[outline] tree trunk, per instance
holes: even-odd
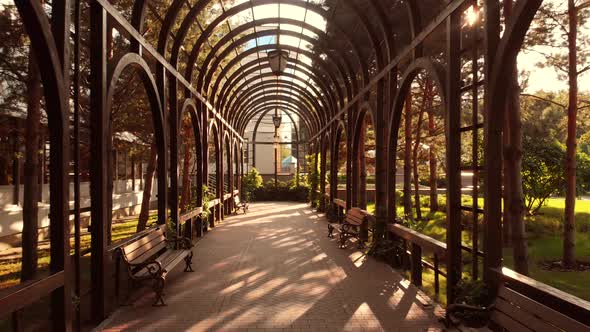
[[[365,119],[363,119],[363,123],[361,129],[359,133],[359,149],[358,153],[359,177],[359,191],[358,206],[362,209],[367,209],[367,193],[366,195],[367,177],[366,159],[365,150],[365,142],[367,125],[366,118],[367,114],[365,114]]]
[[[181,212],[185,212],[190,201],[191,189],[190,173],[191,153],[192,151],[190,142],[184,145],[184,151],[182,177],[182,193],[181,197],[180,208]],[[183,135],[185,139],[189,140],[191,136],[191,129],[190,124],[188,125],[185,124],[183,129],[185,130]]]
[[[509,219],[511,225],[513,254],[515,271],[525,275],[529,275],[528,262],[528,249],[524,217],[525,210],[522,183],[522,173],[521,175],[523,150],[522,143],[522,126],[520,114],[520,89],[517,78],[517,70],[512,73],[511,83],[514,87],[510,90],[507,110],[510,129],[509,133],[510,147],[508,154],[508,180],[510,191],[510,197],[508,209],[510,215]]]
[[[564,225],[563,264],[567,267],[573,267],[575,264],[575,211],[576,189],[576,130],[578,95],[577,50],[577,11],[574,0],[568,0],[568,11],[569,25],[568,44],[569,52],[568,56],[569,62],[568,67],[569,89],[568,118],[566,148],[566,188],[565,211]]]
[[[416,128],[416,136],[414,144],[413,153],[412,160],[413,158],[413,169],[414,191],[414,195],[416,215],[417,220],[422,220],[419,186],[418,158],[421,140],[421,130],[426,103],[427,93],[425,88],[423,95],[422,106],[418,118]]]
[[[29,54],[28,76],[27,83],[27,119],[25,143],[24,186],[23,213],[22,252],[22,258],[21,281],[30,280],[34,278],[37,271],[38,221],[38,194],[40,190],[39,181],[39,137],[41,113],[40,105],[41,97],[40,73],[31,48]]]
[[[153,181],[154,174],[156,169],[157,153],[157,147],[155,143],[152,143],[150,149],[150,155],[145,175],[145,179],[143,189],[143,194],[142,203],[137,226],[137,233],[145,229],[149,218],[150,206],[151,193]]]
[[[405,123],[404,138],[405,142],[404,155],[404,171],[403,175],[404,179],[403,190],[403,197],[404,213],[407,218],[413,219],[411,196],[411,125],[411,115],[412,111],[411,102],[412,104],[411,92],[408,92],[406,99],[405,112],[404,119]]]
[[[435,212],[439,210],[437,189],[437,163],[435,151],[434,146],[434,142],[435,130],[436,130],[433,105],[433,87],[432,82],[429,78],[426,83],[428,88],[429,94],[428,102],[427,106],[428,118],[428,131],[431,138],[431,142],[429,150],[429,181],[430,193],[429,198],[430,204],[430,211]]]

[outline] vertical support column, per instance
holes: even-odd
[[[53,143],[50,158],[51,169],[60,170],[61,175],[52,174],[50,181],[52,193],[50,200],[51,207],[50,212],[51,219],[50,236],[51,245],[50,268],[51,273],[56,273],[63,270],[67,280],[64,285],[51,293],[51,314],[53,329],[57,331],[71,331],[71,286],[68,280],[70,273],[70,238],[69,215],[69,146],[69,124],[70,60],[70,27],[71,13],[69,0],[62,0],[53,2],[52,13],[52,31],[61,65],[63,95],[61,96],[62,126],[59,135],[60,142]]]
[[[411,247],[411,280],[414,285],[418,286],[422,286],[422,250],[420,246],[412,242]]]
[[[448,63],[446,82],[447,89],[446,110],[446,128],[447,147],[446,151],[447,165],[447,252],[447,265],[448,269],[447,286],[448,303],[454,303],[454,290],[461,277],[461,212],[460,208],[461,200],[460,188],[461,184],[460,161],[461,148],[460,131],[460,109],[461,105],[460,94],[461,55],[460,50],[461,26],[461,11],[454,11],[446,21],[447,33],[447,65]]]
[[[322,137],[320,141],[320,152],[321,150],[320,157],[321,157],[320,164],[320,182],[319,180],[320,188],[320,200],[319,211],[326,212],[325,196],[326,182],[326,166],[327,168],[326,156],[327,148],[326,150],[325,134],[322,134]]]
[[[177,90],[177,81],[175,77],[171,77],[170,82],[170,90],[169,99],[170,115],[168,123],[170,134],[170,192],[169,205],[170,207],[172,224],[176,226],[176,233],[179,237],[181,234],[181,226],[179,223],[179,206],[178,197],[179,193],[178,174],[178,166],[179,160],[178,153],[179,119],[179,115],[176,88]]]
[[[376,114],[373,125],[375,130],[376,150],[375,192],[376,196],[375,203],[376,211],[376,223],[374,235],[377,240],[384,238],[387,219],[387,199],[388,195],[387,180],[388,175],[387,160],[387,142],[385,139],[387,130],[385,118],[385,110],[386,100],[384,91],[386,82],[382,79],[377,84],[377,105]]]
[[[91,282],[93,286],[91,309],[93,322],[98,323],[105,319],[107,314],[105,285],[106,281],[106,260],[108,201],[108,168],[110,148],[104,143],[110,141],[108,134],[108,126],[109,116],[105,108],[107,88],[107,47],[106,43],[107,33],[107,19],[106,12],[97,1],[91,1],[91,20],[91,108],[90,117],[93,124],[91,132],[91,166],[90,170],[91,176],[91,216],[92,220],[91,235]]]
[[[155,128],[155,137],[158,149],[157,168],[158,190],[158,224],[166,224],[168,217],[168,175],[169,167],[167,136],[170,130],[170,125],[167,118],[168,114],[168,100],[167,79],[166,70],[161,64],[156,63],[156,76],[158,88],[158,92],[160,96],[160,102],[162,126],[161,133],[159,128]],[[177,210],[171,209],[173,215],[177,220]],[[170,117],[175,117],[171,113]],[[177,200],[177,196],[173,199]]]
[[[497,277],[490,269],[499,268],[502,260],[501,235],[502,230],[501,226],[502,208],[501,204],[502,196],[502,184],[499,180],[502,176],[502,122],[489,121],[491,113],[498,110],[490,109],[490,83],[496,51],[500,38],[500,5],[498,0],[485,0],[484,5],[485,20],[484,25],[485,36],[484,40],[485,50],[485,63],[484,67],[485,83],[485,90],[484,135],[485,157],[484,194],[485,203],[484,208],[484,227],[485,231],[484,248],[485,253],[483,274],[485,282],[490,285],[492,289],[496,289]]]

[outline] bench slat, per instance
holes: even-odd
[[[165,239],[164,235],[160,232],[155,232],[148,237],[138,239],[134,245],[130,245],[126,247],[122,248],[123,253],[128,261],[132,260],[143,252],[147,250]]]
[[[499,287],[498,296],[520,307],[521,309],[529,312],[545,321],[549,322],[561,329],[567,331],[590,331],[590,327],[552,309],[542,304],[512,290],[506,287]]]
[[[165,277],[168,271],[169,272],[189,254],[190,250],[168,250],[156,259],[154,260],[160,262],[165,272],[163,275]],[[133,275],[140,278],[149,276],[149,272],[147,268],[143,268]]]
[[[560,332],[560,330],[554,326],[535,316],[527,311],[527,308],[517,306],[513,303],[508,302],[501,298],[497,298],[495,302],[495,310],[499,310],[501,311],[515,320],[528,327],[529,327],[535,331],[542,332]]]
[[[167,245],[165,241],[162,241],[157,244],[146,251],[143,251],[134,258],[128,261],[132,264],[138,264],[143,263],[163,249],[165,249]]]
[[[491,319],[496,322],[503,327],[512,332],[532,332],[532,330],[524,326],[502,312],[494,309],[491,313]]]
[[[162,236],[162,231],[158,228],[149,233],[145,236],[140,238],[133,242],[121,247],[126,256],[130,254],[142,246],[143,246],[152,241]]]

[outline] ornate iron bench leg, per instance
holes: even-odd
[[[340,237],[340,248],[342,249],[346,248],[346,243],[347,237],[348,237],[346,232],[342,231],[341,230]]]
[[[153,289],[155,293],[155,300],[152,306],[166,306],[166,303],[164,302],[163,295],[163,291],[165,284],[165,280],[162,276],[158,278],[154,279],[154,282]]]
[[[333,226],[330,224],[328,224],[328,238],[332,238],[333,236],[333,234],[334,226]]]
[[[184,258],[186,265],[184,272],[194,272],[194,270],[192,268],[192,261],[193,255],[192,250],[189,255],[188,255]]]

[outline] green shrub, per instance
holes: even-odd
[[[522,171],[523,193],[526,207],[529,215],[533,215],[537,213],[549,197],[558,192],[563,185],[563,157],[565,153],[562,146],[555,142],[550,142],[525,136],[522,145],[526,147],[522,163]]]
[[[252,168],[247,174],[242,177],[242,191],[241,195],[243,200],[247,201],[251,201],[253,197],[252,196],[254,191],[262,186],[263,181],[261,176],[259,172],[258,172],[256,168]]]
[[[308,192],[309,190],[307,186],[301,186],[291,185],[291,182],[285,182],[279,181],[275,186],[275,182],[271,180],[266,182],[260,187],[253,191],[253,200],[260,201],[291,201],[306,202],[308,197]]]

